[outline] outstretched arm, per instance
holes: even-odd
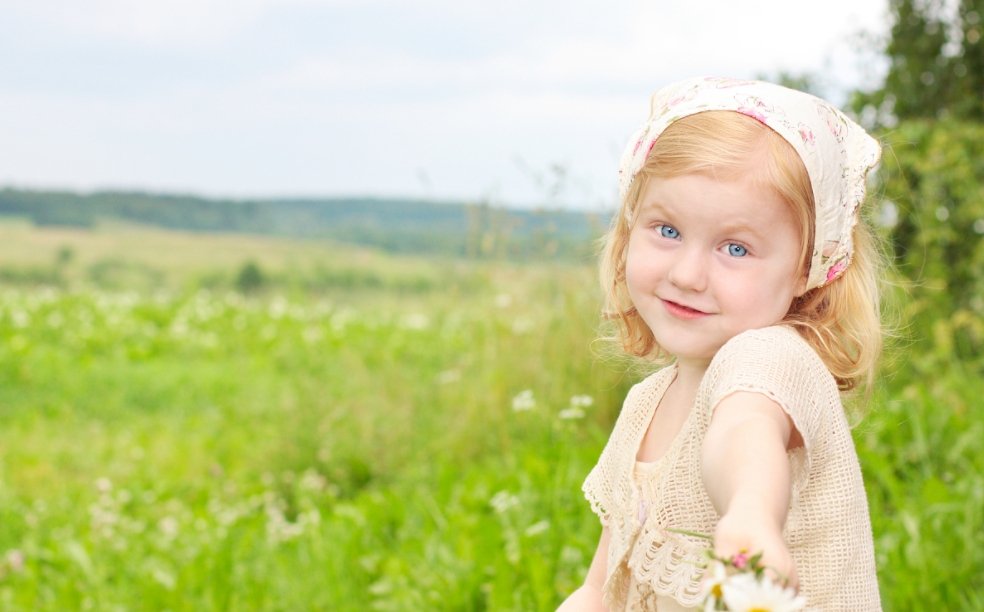
[[[762,563],[789,578],[791,587],[798,585],[794,562],[782,537],[790,496],[790,467],[786,453],[787,449],[800,445],[799,436],[790,418],[778,404],[760,393],[737,392],[723,399],[715,410],[701,450],[702,480],[714,506],[721,518],[715,531],[715,547],[718,555],[728,557],[743,551],[752,554],[763,551]]]
[[[602,532],[600,540],[586,578],[584,584],[570,595],[559,608],[557,612],[608,612],[608,608],[602,604],[602,590],[607,572],[607,556],[610,537],[610,530],[606,526]]]

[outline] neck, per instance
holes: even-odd
[[[677,357],[677,371],[674,383],[681,390],[690,390],[695,394],[711,361],[710,359],[690,359]]]

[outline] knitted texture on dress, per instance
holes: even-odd
[[[867,502],[856,452],[835,380],[810,346],[792,329],[782,325],[745,332],[731,339],[716,353],[699,387],[693,409],[666,454],[667,459],[645,487],[648,500],[644,525],[638,520],[639,490],[632,481],[637,452],[663,393],[675,377],[676,366],[665,367],[633,387],[628,394],[609,441],[582,488],[592,508],[611,531],[604,599],[611,610],[625,610],[629,578],[649,584],[657,595],[672,597],[685,606],[697,606],[705,540],[664,530],[671,528],[713,535],[718,518],[700,476],[700,449],[715,407],[727,396],[740,391],[763,393],[787,411],[804,441],[804,447],[789,453],[792,486],[790,504],[783,535],[796,564],[802,593],[807,599],[807,611],[881,611]]]

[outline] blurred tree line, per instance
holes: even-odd
[[[874,211],[888,236],[898,269],[907,281],[910,298],[908,319],[917,335],[930,336],[937,345],[944,344],[960,359],[979,358],[984,352],[984,151],[984,0],[961,0],[958,4],[936,0],[889,0],[892,28],[880,48],[889,66],[883,82],[873,89],[854,92],[849,106],[859,120],[882,140],[885,147],[874,195],[881,196],[881,210]]]
[[[26,217],[38,225],[94,226],[99,219],[116,219],[181,230],[223,232],[238,232],[324,239],[380,248],[389,252],[429,254],[486,259],[556,259],[581,260],[594,258],[593,238],[597,238],[608,224],[608,216],[565,210],[512,210],[483,203],[445,203],[400,199],[343,198],[329,199],[236,201],[183,196],[117,192],[101,192],[85,195],[67,192],[46,192],[5,189],[0,190],[0,215]]]

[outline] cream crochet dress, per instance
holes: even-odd
[[[790,506],[783,534],[795,562],[800,581],[800,593],[807,598],[807,611],[881,611],[868,507],[858,461],[836,383],[818,356],[797,332],[783,325],[744,332],[727,342],[714,357],[700,385],[693,409],[664,457],[641,480],[635,477],[637,452],[660,399],[676,374],[674,365],[658,371],[631,389],[606,447],[582,487],[592,507],[611,532],[604,600],[612,611],[677,610],[697,606],[704,540],[664,530],[668,527],[712,535],[719,518],[705,490],[700,475],[700,448],[715,406],[728,395],[738,391],[761,392],[778,403],[790,416],[804,441],[804,447],[790,453],[792,488]]]

